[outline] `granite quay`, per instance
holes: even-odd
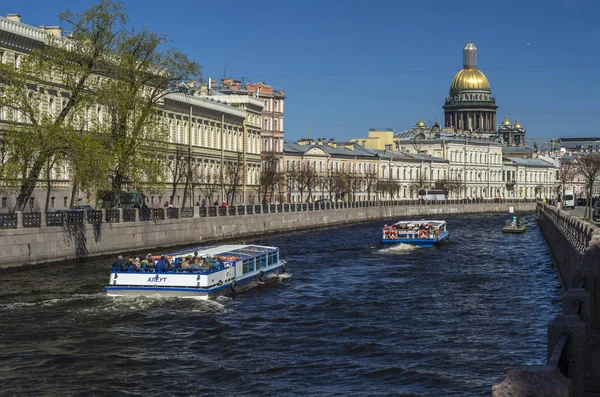
[[[60,261],[182,245],[205,243],[219,240],[255,236],[272,233],[283,233],[291,231],[397,217],[432,216],[441,216],[446,214],[508,212],[511,207],[517,212],[531,211],[535,210],[535,203],[515,200],[480,200],[476,201],[454,200],[431,202],[407,201],[338,202],[329,204],[290,204],[219,207],[196,207],[183,210],[176,208],[151,209],[145,210],[129,209],[93,211],[72,211],[56,213],[17,213],[0,215],[0,241],[4,241],[0,246],[4,267]]]
[[[547,364],[538,366],[522,366],[511,369],[501,382],[493,386],[493,397],[580,396],[593,396],[600,395],[600,297],[600,273],[598,267],[600,260],[600,230],[555,207],[538,203],[537,212],[539,226],[551,253],[564,293],[562,301],[563,312],[548,324]]]

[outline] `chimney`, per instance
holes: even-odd
[[[21,21],[21,19],[20,14],[7,14],[7,16],[6,18],[12,21],[20,23]]]
[[[200,89],[195,91],[194,95],[197,96],[207,96],[209,95],[208,86],[206,83],[201,83],[200,85]]]
[[[42,29],[47,33],[56,37],[62,37],[62,28],[59,26],[41,26]]]

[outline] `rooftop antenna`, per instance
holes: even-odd
[[[225,79],[227,76],[226,68],[227,68],[225,64],[224,69],[224,74],[223,78]]]
[[[310,139],[310,121],[308,121],[308,139]]]

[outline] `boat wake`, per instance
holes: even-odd
[[[378,252],[384,254],[401,254],[411,252],[419,248],[417,247],[412,245],[406,244],[395,244],[397,245],[393,245],[379,249]]]
[[[120,312],[127,311],[144,311],[149,309],[162,308],[169,308],[175,310],[183,310],[189,312],[212,313],[227,313],[231,311],[224,306],[231,299],[226,297],[220,297],[216,300],[204,299],[195,299],[176,297],[166,297],[158,295],[152,296],[138,296],[134,297],[120,296],[106,296],[107,305],[100,308],[96,306],[95,311],[116,311]]]

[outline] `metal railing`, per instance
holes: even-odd
[[[153,221],[169,219],[188,219],[196,217],[241,216],[272,213],[282,213],[310,211],[339,210],[353,208],[364,208],[384,206],[439,206],[463,204],[492,203],[525,203],[529,200],[467,199],[432,201],[412,199],[408,200],[393,200],[375,201],[299,203],[267,204],[253,204],[234,206],[219,206],[176,208],[113,209],[98,211],[74,210],[51,212],[46,212],[44,223],[40,212],[23,212],[21,224],[25,228],[32,228],[48,226],[61,226],[66,224],[97,223],[105,222],[110,223],[145,221]],[[590,228],[570,217],[568,218],[548,209],[545,214],[554,221],[573,243],[577,242],[577,248],[585,249],[591,238]],[[17,213],[0,214],[0,229],[15,229],[19,227]],[[104,219],[101,218],[104,211]]]
[[[565,212],[560,210],[556,207],[545,204],[538,204],[538,215],[541,217],[545,217],[553,223],[564,236],[579,252],[583,253],[588,247],[590,243],[594,229],[594,226],[588,224]]]

